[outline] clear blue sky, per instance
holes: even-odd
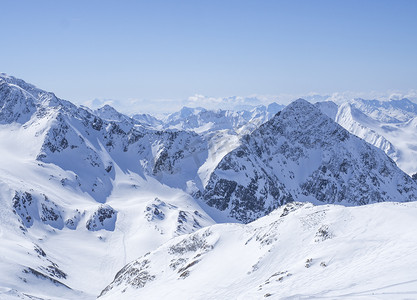
[[[347,91],[384,91],[388,89],[417,89],[417,1],[394,0],[304,1],[293,0],[283,1],[107,1],[99,0],[65,1],[1,0],[0,71],[23,79],[47,90],[53,91],[60,97],[79,103],[99,97],[123,100],[133,98],[152,100],[161,98],[182,99],[195,94],[217,96],[294,93]]]

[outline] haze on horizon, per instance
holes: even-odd
[[[417,74],[417,2],[409,0],[389,1],[328,1],[177,1],[52,1],[6,0],[1,2],[4,13],[0,21],[3,28],[1,42],[0,71],[25,80],[75,103],[91,105],[109,103],[124,111],[130,106],[148,111],[170,110],[199,99],[218,106],[221,97],[260,95],[287,95],[289,100],[293,95],[307,95],[312,92],[325,95],[348,91],[352,94],[378,95],[393,91],[415,91]]]

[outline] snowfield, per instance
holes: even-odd
[[[267,216],[247,225],[231,224],[214,225],[191,234],[173,239],[156,250],[130,263],[117,274],[115,279],[102,293],[100,299],[300,299],[413,299],[417,297],[417,237],[412,229],[417,227],[417,203],[382,203],[356,207],[347,207],[331,205],[315,206],[304,203],[292,203],[278,209]]]

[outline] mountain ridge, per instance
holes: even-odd
[[[209,182],[200,196],[208,204],[246,223],[268,213],[279,206],[291,201],[312,201],[317,204],[323,203],[364,204],[383,201],[409,201],[416,200],[417,187],[410,177],[397,168],[394,162],[379,149],[370,145],[352,134],[323,114],[313,105],[299,98],[269,121],[262,125],[251,134],[244,137],[245,143],[225,156],[212,174]],[[397,188],[397,184],[405,189]],[[357,191],[358,186],[361,194]]]

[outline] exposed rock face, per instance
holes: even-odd
[[[15,195],[12,200],[14,210],[16,213],[21,219],[23,223],[26,227],[28,227],[32,226],[34,220],[34,216],[39,216],[39,214],[37,210],[37,204],[30,193],[27,192],[21,193],[16,192]]]
[[[0,78],[0,123],[2,124],[14,122],[24,123],[29,120],[30,116],[36,109],[33,97],[32,96],[16,86],[12,86],[7,83],[3,78]]]
[[[160,279],[161,275],[158,269],[160,265],[153,263],[159,259],[161,254],[165,256],[166,261],[170,260],[169,268],[166,273],[173,274],[178,279],[184,279],[188,277],[196,266],[205,255],[212,250],[217,242],[218,238],[217,234],[212,234],[210,230],[201,229],[198,233],[192,234],[163,246],[162,253],[149,253],[127,265],[116,274],[114,281],[103,290],[99,297],[103,296],[110,292],[114,292],[114,290],[122,291],[122,293],[127,289],[131,288],[138,289],[143,288],[152,281]]]
[[[338,203],[346,205],[358,205],[386,201],[413,201],[417,199],[417,185],[410,177],[401,171],[385,153],[353,135],[322,113],[314,106],[304,100],[299,99],[288,106],[269,121],[261,126],[251,134],[244,137],[242,145],[224,157],[213,173],[201,196],[206,203],[243,222],[250,222],[283,204],[293,201],[311,201],[321,203]]]
[[[110,206],[106,204],[107,205],[100,205],[100,207],[91,215],[86,224],[86,228],[91,231],[97,231],[103,229],[107,230],[112,231],[115,229],[115,225],[117,217],[117,211],[116,211]]]
[[[181,235],[187,233],[193,232],[203,227],[207,224],[207,221],[202,214],[197,211],[182,210],[176,206],[156,198],[145,207],[145,216],[149,224],[153,225],[154,229],[161,234],[169,234],[173,236]]]
[[[65,221],[65,226],[70,229],[75,230],[77,227],[80,220],[81,216],[84,216],[85,212],[82,215],[81,212],[77,209],[76,209],[73,214],[73,216],[72,216]]]
[[[145,216],[149,222],[157,220],[164,220],[166,216],[165,215],[164,211],[167,209],[174,209],[177,207],[168,204],[168,205],[163,201],[159,200],[161,199],[156,198],[152,203],[146,206],[145,211],[146,211]]]
[[[64,223],[63,219],[61,215],[62,208],[60,208],[57,204],[50,200],[45,196],[44,195],[44,200],[41,204],[41,208],[40,219],[41,219],[43,223],[48,224],[55,228],[60,229],[64,228]]]
[[[34,195],[28,192],[16,192],[12,200],[12,203],[14,211],[20,218],[24,226],[28,228],[33,225],[34,220],[39,220],[57,229],[62,229],[64,224],[61,214],[62,210],[57,204],[50,200],[44,195]]]

